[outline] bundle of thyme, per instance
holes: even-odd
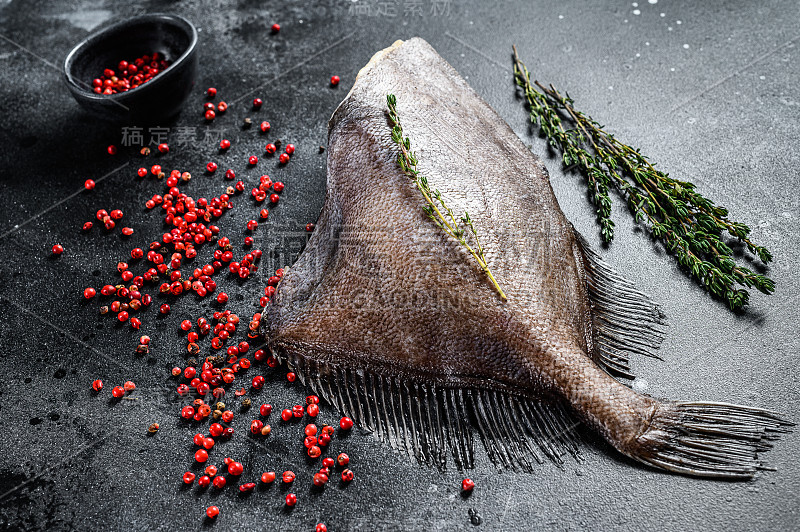
[[[639,151],[621,142],[590,117],[575,109],[573,100],[550,85],[546,87],[537,81],[531,81],[530,73],[520,59],[514,45],[514,74],[516,83],[522,90],[530,111],[531,122],[536,123],[552,148],[561,153],[565,167],[576,167],[586,178],[590,197],[594,205],[602,239],[607,243],[613,239],[614,233],[609,190],[613,188],[622,193],[635,220],[647,224],[655,238],[659,239],[685,270],[711,294],[726,301],[732,310],[738,310],[748,305],[749,295],[747,288],[755,288],[766,294],[771,294],[775,287],[774,281],[736,263],[732,256],[733,251],[723,240],[724,232],[736,238],[765,264],[772,260],[771,252],[749,240],[750,228],[745,224],[730,220],[727,208],[718,206],[695,190],[695,184],[678,180],[659,170]]]
[[[506,296],[490,270],[484,255],[484,251],[478,237],[473,221],[467,212],[457,219],[452,209],[447,206],[444,199],[438,189],[431,190],[426,177],[420,174],[417,168],[418,162],[416,156],[411,150],[411,143],[409,137],[403,137],[403,132],[396,106],[396,97],[392,94],[388,94],[387,99],[390,120],[392,124],[392,139],[399,147],[397,163],[406,176],[410,178],[425,199],[426,204],[423,210],[437,226],[465,247],[477,262],[481,269],[488,277],[500,296],[502,300],[506,301]]]

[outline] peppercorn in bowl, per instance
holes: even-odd
[[[64,63],[64,75],[67,86],[78,103],[91,114],[99,118],[125,123],[153,123],[177,115],[194,85],[197,71],[197,32],[192,23],[182,17],[169,14],[149,14],[134,17],[99,30],[88,36],[70,51]]]

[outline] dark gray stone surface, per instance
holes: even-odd
[[[177,320],[211,311],[190,297],[179,300],[166,320],[148,313],[142,330],[154,338],[150,357],[134,356],[137,334],[98,316],[95,305],[81,302],[81,289],[115,279],[114,267],[134,245],[146,245],[162,228],[159,217],[141,206],[162,185],[134,177],[142,159],[132,148],[110,158],[104,148],[120,141],[121,129],[93,122],[77,107],[60,79],[59,67],[71,46],[98,25],[134,14],[160,10],[184,14],[200,28],[201,75],[188,107],[174,126],[197,128],[199,140],[160,156],[145,161],[189,170],[196,176],[186,188],[195,196],[220,194],[224,179],[202,175],[209,158],[234,168],[250,184],[264,171],[288,183],[284,198],[255,235],[265,252],[261,274],[291,261],[291,247],[302,239],[302,226],[315,219],[324,197],[324,158],[316,148],[325,143],[327,119],[371,54],[398,39],[419,35],[431,43],[548,163],[554,188],[565,213],[592,242],[599,240],[579,176],[565,173],[528,129],[526,113],[515,96],[510,74],[510,45],[515,42],[537,77],[569,91],[583,109],[633,143],[671,173],[692,180],[715,201],[728,206],[776,256],[769,272],[778,283],[775,296],[754,295],[749,312],[736,316],[704,295],[616,206],[617,240],[603,255],[663,305],[672,325],[659,360],[635,361],[639,388],[659,397],[720,400],[773,408],[798,421],[798,227],[800,100],[798,89],[800,21],[797,2],[570,2],[332,2],[123,2],[99,1],[40,2],[0,1],[0,337],[2,341],[0,408],[0,527],[7,529],[312,529],[320,519],[332,530],[417,529],[654,529],[765,530],[798,528],[800,507],[797,433],[784,437],[766,457],[777,469],[743,483],[714,482],[668,475],[632,464],[588,434],[584,464],[544,465],[533,475],[497,471],[481,452],[471,476],[479,486],[467,501],[458,494],[461,473],[421,468],[359,430],[331,447],[349,451],[358,479],[346,488],[333,481],[322,493],[309,490],[312,467],[303,457],[298,427],[278,430],[262,447],[240,434],[211,453],[217,463],[227,454],[245,462],[245,477],[254,481],[262,470],[294,468],[300,505],[286,512],[278,485],[244,497],[229,487],[219,494],[183,488],[179,477],[191,466],[193,429],[179,421],[169,369],[186,356]],[[274,138],[294,141],[299,153],[284,170],[263,159],[257,170],[246,170],[246,155],[261,152],[264,142],[255,131],[240,131],[238,121],[245,115],[271,120]],[[213,84],[233,107],[213,127],[224,129],[235,145],[228,155],[217,155],[214,141],[203,140],[202,89]],[[128,239],[79,229],[98,208],[121,208],[136,233]],[[275,371],[259,396],[280,407],[297,403],[304,394]],[[232,297],[231,308],[247,316],[264,280],[219,283]],[[257,211],[244,197],[218,224],[241,243],[244,225]],[[109,403],[111,385],[136,380],[135,400]],[[213,502],[223,511],[213,526],[204,520],[204,508]],[[94,378],[103,378],[108,387],[99,398],[88,393]],[[248,112],[250,99],[258,94],[267,102],[261,112]],[[75,194],[89,176],[99,181],[95,192]],[[58,241],[67,248],[62,258],[49,258],[49,248]],[[146,437],[146,427],[157,420],[163,428],[154,438]],[[240,415],[233,426],[243,433],[251,416]],[[343,77],[338,89],[327,86],[331,74]],[[333,422],[337,413],[324,406],[321,418]],[[482,517],[480,526],[470,524],[470,508]],[[273,21],[284,27],[276,37],[268,33]],[[424,17],[405,10],[419,4]]]

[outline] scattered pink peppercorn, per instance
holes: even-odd
[[[275,481],[276,477],[276,473],[269,471],[271,472],[265,472],[261,475],[260,479],[262,483],[269,484]]]
[[[202,476],[198,478],[197,482],[199,487],[203,488],[207,488],[211,483],[211,478],[207,475],[202,475]]]
[[[346,430],[350,430],[353,426],[353,420],[350,418],[345,416],[341,418],[339,425],[340,425],[341,429]]]
[[[219,515],[220,511],[218,507],[216,506],[211,506],[206,509],[206,515],[207,515],[209,519],[214,519]]]
[[[220,142],[220,146],[219,144],[220,149],[225,150],[231,147],[231,142],[227,139],[222,139]]]
[[[206,462],[208,459],[208,452],[204,449],[200,449],[196,451],[194,456],[196,461],[202,463]]]
[[[276,23],[272,25],[271,28],[272,33],[277,33],[279,32],[281,28],[279,24]]]
[[[51,252],[55,255],[60,255],[63,253],[64,249],[62,245],[60,244],[55,244],[52,248]]]
[[[94,180],[90,179],[87,179],[84,184],[84,188],[87,190],[92,190],[94,189],[96,184]]]
[[[196,476],[194,473],[190,472],[185,472],[182,478],[184,483],[186,484],[190,484],[195,480]]]
[[[103,386],[103,381],[99,379],[93,381],[92,385],[92,389],[96,392],[100,392],[102,390]]]
[[[206,120],[211,121],[215,119],[216,115],[215,111],[210,109],[206,110],[204,116]]]
[[[210,173],[214,173],[217,170],[218,166],[217,164],[213,162],[209,162],[206,166],[206,170]]]
[[[354,473],[349,469],[344,469],[341,474],[342,481],[347,482],[351,482],[354,478]]]
[[[213,479],[213,486],[218,489],[222,489],[226,484],[226,479],[224,476],[221,475],[217,476]]]
[[[110,155],[116,155],[118,150],[116,146],[114,145],[109,145],[107,148],[107,153]]]
[[[228,465],[228,473],[235,476],[238,476],[242,474],[244,469],[242,464],[240,462],[236,462],[234,461]]]
[[[169,152],[169,148],[168,144],[164,143],[162,143],[158,145],[158,151],[161,153],[167,153]]]
[[[261,123],[259,127],[261,131],[265,133],[270,130],[271,126],[269,122],[265,121]]]
[[[310,447],[309,446],[307,454],[310,458],[314,458],[314,459],[318,458],[321,454],[321,450],[319,446],[315,445],[314,445]]]
[[[254,155],[249,157],[248,162],[251,165],[256,165],[258,162],[258,157]]]
[[[319,523],[316,525],[315,532],[328,532],[327,526],[323,523]]]
[[[115,398],[120,398],[124,395],[124,391],[123,387],[119,386],[115,386],[112,390],[112,396]]]
[[[88,287],[83,291],[83,295],[85,299],[91,299],[96,296],[96,291],[93,287]]]
[[[289,161],[290,160],[290,156],[286,153],[282,153],[279,157],[279,162],[282,164],[287,164]]]
[[[124,391],[129,392],[134,391],[136,387],[135,383],[132,381],[125,381],[124,386],[123,385]]]
[[[466,492],[470,492],[474,489],[475,485],[474,481],[468,478],[466,478],[462,480],[462,491]]]
[[[253,103],[253,108],[256,109],[260,109],[263,104],[263,100],[260,98],[254,98]]]
[[[330,82],[332,86],[334,86],[338,85],[340,81],[340,77],[336,75],[334,75],[330,78]]]
[[[215,97],[217,93],[217,89],[213,87],[211,87],[206,90],[206,95],[211,98]]]
[[[345,466],[349,464],[349,456],[345,453],[341,453],[337,456],[336,461],[339,466]]]

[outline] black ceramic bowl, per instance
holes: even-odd
[[[98,117],[131,124],[152,123],[170,118],[178,113],[194,85],[197,69],[197,31],[189,21],[182,17],[169,14],[149,14],[135,17],[102,29],[88,36],[71,51],[65,61],[64,68],[65,80],[72,94],[79,104],[92,114]],[[141,85],[128,91],[110,95],[96,94],[92,89],[92,80],[101,76],[105,68],[115,69],[120,60],[131,60],[157,51],[170,63],[169,67]]]

